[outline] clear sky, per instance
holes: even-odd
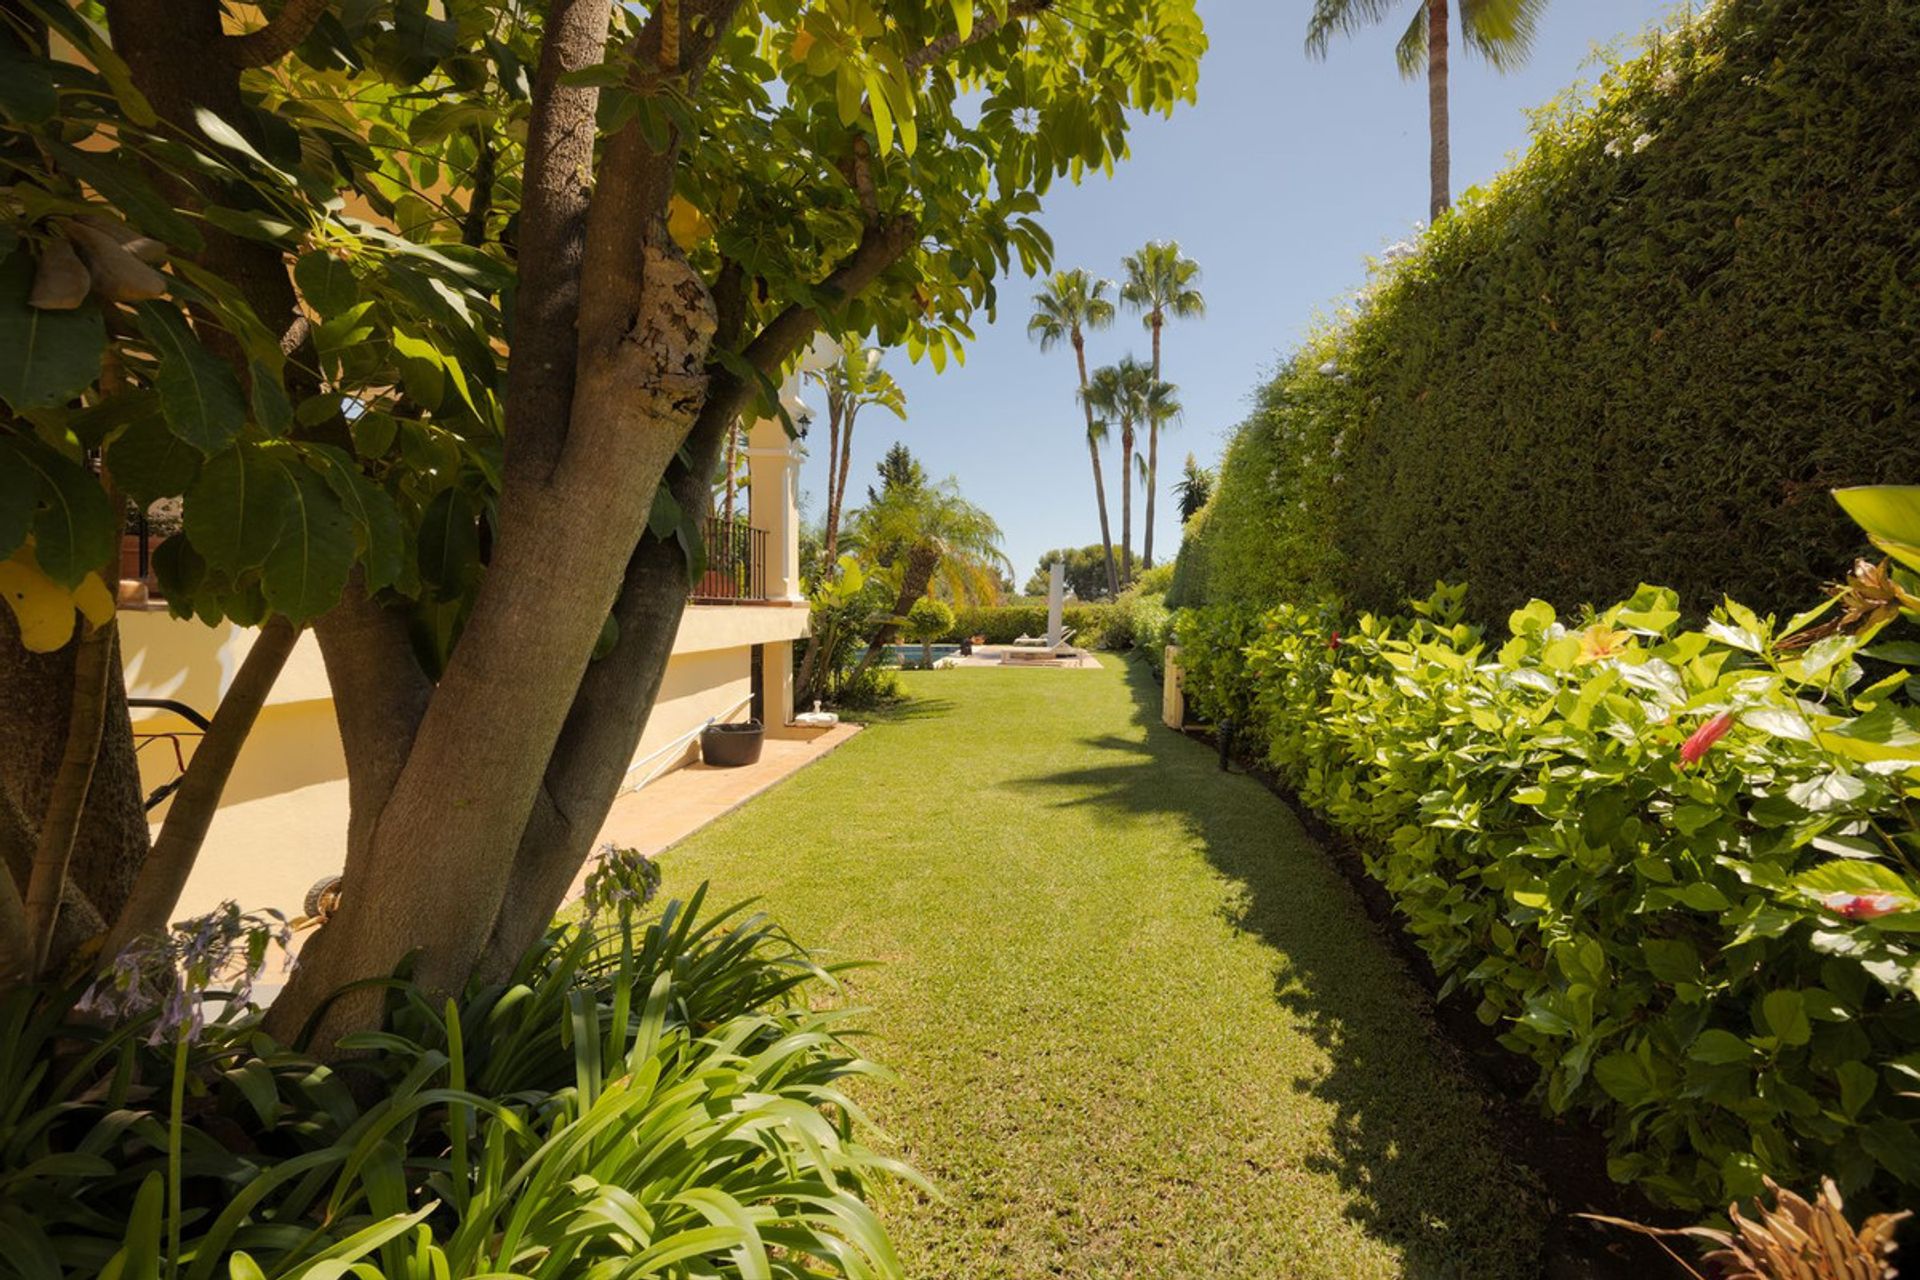
[[[1364,282],[1365,258],[1406,235],[1426,214],[1428,159],[1425,85],[1400,79],[1392,55],[1405,15],[1334,45],[1325,61],[1309,61],[1302,48],[1310,0],[1198,0],[1210,41],[1195,106],[1138,123],[1115,178],[1053,188],[1042,219],[1056,242],[1056,265],[1117,277],[1122,257],[1149,239],[1174,238],[1201,267],[1208,316],[1169,327],[1163,339],[1164,376],[1177,384],[1187,413],[1162,439],[1156,559],[1172,559],[1180,533],[1170,490],[1188,450],[1212,465],[1264,373],[1299,340],[1317,314]],[[1019,586],[1045,549],[1098,542],[1098,523],[1071,353],[1064,346],[1043,357],[1024,334],[1036,280],[1003,278],[997,323],[980,323],[966,363],[939,375],[894,350],[885,362],[908,393],[908,421],[871,408],[857,421],[851,498],[860,498],[882,451],[895,439],[905,441],[935,477],[955,476],[965,495],[1000,521]],[[1528,111],[1594,75],[1593,50],[1634,36],[1669,13],[1670,0],[1552,0],[1529,65],[1502,76],[1474,57],[1455,55],[1452,82],[1453,180],[1456,193],[1498,173],[1527,140]],[[1113,328],[1088,340],[1090,365],[1149,350],[1145,328],[1124,311]],[[801,477],[810,518],[818,515],[825,491],[825,447],[819,442]],[[1117,440],[1104,459],[1114,535],[1119,536]],[[1144,498],[1136,488],[1134,546],[1139,555]]]

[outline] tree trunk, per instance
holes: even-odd
[[[1131,549],[1131,493],[1134,450],[1134,432],[1131,422],[1122,422],[1122,526],[1121,549],[1122,567],[1121,582],[1123,587],[1132,582],[1133,570]]]
[[[93,935],[122,907],[149,848],[148,829],[121,670],[117,626],[106,690],[107,701],[99,748],[69,864],[53,958],[57,967],[74,946]],[[24,898],[41,815],[47,810],[65,739],[78,645],[70,644],[49,655],[25,651],[10,611],[0,610],[0,749],[0,844],[18,893]]]
[[[941,558],[938,548],[926,545],[915,545],[908,553],[901,586],[892,614],[876,631],[851,678],[856,682],[872,667],[887,644],[897,639],[904,621],[913,604],[924,595]]]
[[[1430,168],[1430,219],[1437,220],[1450,206],[1450,127],[1448,93],[1449,87],[1449,0],[1428,0],[1428,70],[1431,143]]]
[[[834,491],[830,547],[834,549],[829,555],[829,564],[837,557],[837,538],[839,525],[844,515],[844,500],[850,473],[851,439],[853,423],[850,415],[843,428],[837,482]]]
[[[724,492],[723,536],[729,539],[730,549],[734,523],[736,486],[740,432],[737,425],[727,430],[727,445],[723,464],[725,469]]]
[[[76,645],[62,750],[39,829],[32,866],[23,898],[29,943],[31,973],[46,977],[52,961],[55,933],[76,840],[91,785],[107,715],[109,679],[115,672],[114,654],[115,624],[110,619],[103,627],[86,626]]]
[[[824,518],[821,573],[830,574],[837,557],[838,519],[838,493],[837,480],[841,447],[840,406],[829,401],[829,456],[827,462],[827,489]]]
[[[1157,478],[1157,449],[1159,420],[1156,412],[1149,417],[1149,441],[1146,492],[1145,525],[1142,562],[1143,569],[1151,569],[1153,565]],[[1161,379],[1161,341],[1164,315],[1156,308],[1151,317],[1152,377],[1157,384]]]
[[[164,932],[196,860],[238,755],[300,634],[300,629],[277,616],[264,625],[210,722],[171,801],[165,823],[140,869],[125,907],[119,913],[102,947],[102,956],[112,959],[139,935]]]
[[[1080,396],[1086,420],[1087,438],[1094,475],[1103,551],[1110,598],[1118,596],[1120,581],[1115,559],[1092,405],[1087,399],[1089,384],[1085,356],[1083,335],[1076,326],[1071,335],[1076,358],[1080,387]]]

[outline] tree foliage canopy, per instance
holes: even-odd
[[[196,109],[189,129],[164,121],[136,84],[101,8],[33,0],[11,28],[0,146],[12,157],[0,236],[0,333],[10,354],[0,374],[10,481],[0,492],[0,556],[13,554],[31,530],[41,571],[68,588],[109,558],[119,525],[80,463],[85,450],[104,450],[116,488],[137,501],[184,494],[185,532],[162,548],[156,566],[175,610],[251,624],[274,612],[300,622],[326,611],[357,564],[371,587],[417,600],[425,621],[449,623],[476,589],[503,461],[524,149],[544,28],[541,11],[496,0],[346,6],[326,11],[287,56],[245,72],[232,110]],[[995,277],[1011,266],[1044,268],[1052,248],[1035,215],[1052,180],[1110,168],[1123,152],[1127,109],[1166,110],[1191,95],[1203,36],[1185,0],[1117,0],[1064,14],[1037,3],[771,3],[732,5],[703,81],[643,93],[625,56],[569,72],[565,83],[599,88],[602,134],[634,122],[653,141],[680,134],[669,225],[710,284],[732,270],[748,278],[746,336],[792,306],[832,309],[834,326],[945,363],[997,303]],[[259,316],[232,281],[197,266],[196,255],[219,236],[271,244],[293,269],[299,316]],[[896,220],[911,241],[877,288],[836,300],[820,284],[879,221]],[[93,282],[90,298],[29,299],[70,245]],[[641,37],[649,11],[615,7],[616,49]],[[690,532],[663,503],[654,530]]]
[[[1130,116],[1192,100],[1204,36],[1190,0],[657,0],[653,5],[509,0],[283,1],[245,32],[216,0],[6,0],[0,13],[0,444],[0,555],[65,614],[103,603],[89,575],[115,552],[117,499],[183,498],[183,529],[158,548],[155,567],[174,611],[276,628],[282,661],[296,627],[310,621],[326,658],[352,791],[342,907],[312,941],[273,1015],[289,1034],[346,983],[389,974],[410,951],[428,988],[454,992],[477,972],[503,973],[544,928],[599,826],[649,710],[700,553],[699,523],[723,441],[744,412],[778,413],[777,388],[816,334],[901,346],[941,368],[996,305],[999,274],[1048,268],[1052,246],[1036,215],[1052,182],[1110,169],[1124,154]],[[141,867],[140,920],[164,923],[198,837]],[[328,1007],[317,1043],[378,1022],[378,998],[365,989]],[[463,901],[423,923],[413,903],[452,883]]]

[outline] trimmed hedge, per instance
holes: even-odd
[[[1696,616],[1727,593],[1763,610],[1791,610],[1836,574],[1862,542],[1824,494],[1833,486],[1904,481],[1920,473],[1920,118],[1920,5],[1874,0],[1726,0],[1603,76],[1589,105],[1549,108],[1524,159],[1433,227],[1401,262],[1383,267],[1362,302],[1277,374],[1226,456],[1216,497],[1186,538],[1174,599],[1185,604],[1341,597],[1357,608],[1392,609],[1442,579],[1470,582],[1469,616],[1492,621],[1538,593],[1564,607],[1625,596],[1643,578],[1670,583]]]
[[[955,624],[943,638],[943,642],[956,643],[970,636],[983,635],[987,644],[1010,644],[1021,635],[1042,636],[1046,633],[1048,609],[1044,601],[1037,604],[1028,603],[992,606],[969,606],[955,609]],[[1069,603],[1063,608],[1063,626],[1075,629],[1073,643],[1085,647],[1101,645],[1113,604]]]
[[[1437,970],[1511,1049],[1538,1063],[1541,1100],[1554,1112],[1594,1112],[1610,1137],[1610,1173],[1669,1204],[1701,1212],[1759,1192],[1763,1175],[1803,1189],[1832,1174],[1857,1208],[1914,1203],[1920,1192],[1920,837],[1909,804],[1920,792],[1920,711],[1897,700],[1907,669],[1870,684],[1856,658],[1867,637],[1837,634],[1797,650],[1776,643],[1785,632],[1729,602],[1703,630],[1684,630],[1676,594],[1648,587],[1576,629],[1540,601],[1512,614],[1509,636],[1488,636],[1461,620],[1461,589],[1445,589],[1402,619],[1343,619],[1327,606],[1185,610],[1177,618],[1189,698],[1269,760],[1305,803],[1353,838]],[[1920,645],[1882,645],[1868,655],[1920,663]]]

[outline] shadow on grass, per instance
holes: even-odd
[[[951,699],[932,697],[907,696],[899,700],[870,707],[841,711],[842,719],[859,724],[899,723],[943,718],[953,713],[957,706]]]
[[[1177,814],[1199,839],[1211,864],[1243,889],[1224,909],[1230,924],[1265,941],[1277,954],[1274,998],[1325,1053],[1327,1068],[1294,1080],[1295,1090],[1332,1105],[1337,1115],[1324,1147],[1302,1161],[1309,1171],[1333,1175],[1350,1200],[1347,1211],[1365,1230],[1405,1250],[1410,1275],[1491,1277],[1541,1275],[1545,1200],[1532,1175],[1500,1149],[1485,1116],[1486,1102],[1433,1026],[1423,991],[1405,974],[1346,883],[1287,806],[1252,778],[1220,773],[1214,752],[1160,726],[1160,687],[1144,664],[1130,661],[1126,675],[1137,733],[1084,738],[1079,746],[1112,762],[1029,777],[1016,785],[1064,793],[1058,804],[1101,807],[1119,814]]]

